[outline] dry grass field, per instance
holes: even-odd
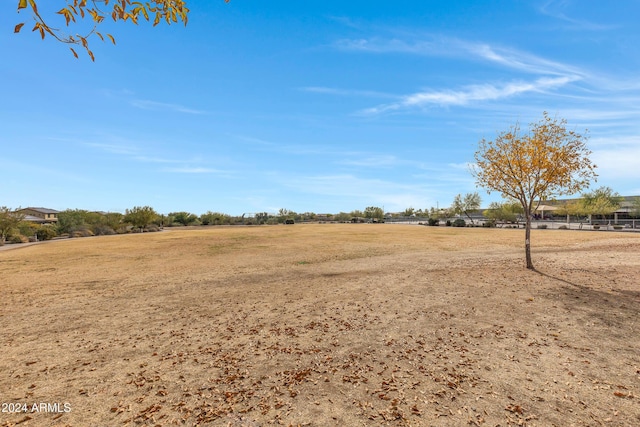
[[[0,251],[0,402],[0,426],[453,426],[640,426],[640,233],[623,233],[534,230],[532,238],[535,272],[524,269],[523,230],[438,228],[385,224],[308,225],[182,229],[155,233],[65,240]]]

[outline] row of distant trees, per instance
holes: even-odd
[[[16,210],[3,206],[0,209],[0,245],[7,240],[16,243],[25,242],[30,239],[47,240],[58,236],[69,237],[84,237],[98,235],[106,235],[148,231],[149,232],[157,231],[165,227],[212,225],[248,225],[275,224],[321,220],[348,222],[355,218],[383,219],[384,213],[380,207],[368,207],[363,211],[357,210],[347,213],[343,212],[333,215],[321,215],[311,212],[298,213],[284,208],[279,210],[277,214],[263,212],[234,216],[219,212],[209,211],[200,215],[184,211],[161,214],[149,206],[137,206],[126,210],[124,214],[115,212],[98,212],[79,209],[69,209],[59,212],[57,224],[40,224],[27,220]]]
[[[592,191],[583,193],[580,197],[563,202],[551,201],[545,201],[545,203],[552,203],[556,209],[552,212],[547,211],[547,215],[553,214],[554,216],[579,218],[592,217],[599,217],[604,219],[618,210],[625,199],[618,193],[609,187],[601,187]],[[469,221],[473,222],[471,214],[480,212],[482,199],[477,192],[456,195],[451,205],[445,208],[415,209],[411,207],[406,209],[402,212],[390,215],[392,217],[412,217],[436,219],[444,219],[456,217],[466,217]],[[521,203],[515,200],[506,200],[499,202],[492,202],[481,214],[487,221],[514,223],[520,220],[524,220],[524,209]],[[640,197],[635,197],[632,202],[629,212],[630,217],[640,218]],[[537,206],[533,205],[534,211]],[[529,214],[534,215],[535,211]]]
[[[407,218],[411,217],[438,220],[456,217],[465,217],[473,223],[471,214],[479,212],[482,200],[478,192],[456,195],[450,207],[419,209],[410,207],[401,212],[386,214],[381,207],[370,206],[362,210],[321,215],[311,212],[300,213],[283,208],[275,214],[264,212],[248,215],[234,216],[219,212],[209,211],[200,215],[184,211],[161,214],[149,206],[135,207],[126,210],[124,214],[115,212],[104,213],[77,209],[69,209],[58,213],[58,224],[42,225],[27,221],[13,210],[6,207],[0,207],[0,243],[9,240],[16,242],[26,241],[30,237],[36,236],[40,240],[46,240],[58,236],[80,237],[146,231],[156,231],[164,227],[194,226],[203,225],[242,225],[281,224],[291,220],[295,222],[320,221],[350,222],[354,220],[374,220],[381,221],[387,218]],[[565,216],[578,217],[599,216],[603,218],[619,209],[624,198],[608,187],[601,187],[593,191],[584,193],[580,197],[563,203],[556,203],[557,210],[553,212],[555,216]],[[493,202],[482,213],[487,220],[497,222],[514,223],[523,218],[524,211],[520,202],[513,200],[508,200],[501,202]],[[634,199],[630,215],[634,217],[640,217],[640,197]]]

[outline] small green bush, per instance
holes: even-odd
[[[435,218],[429,218],[428,221],[428,225],[431,226],[438,226],[439,224],[439,219]]]
[[[559,229],[563,230],[567,230],[569,228],[565,225],[561,225],[560,227],[559,225]]]
[[[466,225],[466,223],[464,219],[459,218],[455,220],[454,220],[452,224],[450,224],[454,227],[465,227]]]
[[[450,220],[447,220],[445,224],[447,226],[451,226],[452,224]]]
[[[546,229],[548,228],[547,224],[538,224],[537,227],[539,229]]]
[[[23,221],[18,224],[17,230],[18,228],[18,233],[24,236],[33,236],[37,231],[40,227],[40,225],[27,221]]]
[[[58,235],[57,234],[57,233],[53,227],[49,226],[42,226],[36,233],[37,238],[42,241],[45,240],[50,240]]]
[[[94,236],[94,235],[93,231],[87,228],[82,227],[72,231],[69,236],[69,237],[73,238],[86,237]]]
[[[29,238],[20,234],[14,234],[16,235],[12,235],[9,239],[9,242],[16,244],[29,242]]]
[[[495,228],[496,226],[496,221],[494,220],[488,220],[483,223],[482,226],[488,228]]]
[[[615,225],[612,227],[616,230],[620,230],[623,229],[623,226],[621,225]]]
[[[112,235],[117,233],[110,227],[106,225],[97,225],[93,227],[93,231],[95,235]]]

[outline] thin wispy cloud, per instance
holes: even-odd
[[[615,25],[605,24],[594,22],[588,20],[576,18],[567,15],[565,11],[571,3],[564,0],[551,0],[543,4],[539,9],[541,13],[561,21],[566,24],[566,28],[578,31],[595,31],[610,30],[618,27]],[[575,6],[582,7],[581,3],[577,2]]]
[[[515,49],[505,47],[441,36],[421,35],[414,39],[386,38],[379,37],[355,39],[344,39],[336,42],[335,47],[342,50],[378,54],[404,54],[456,58],[462,61],[480,61],[490,64],[494,64],[506,70],[518,71],[539,76],[535,79],[513,79],[509,82],[464,85],[456,89],[436,89],[424,90],[406,95],[388,95],[399,100],[360,110],[357,115],[374,115],[391,112],[423,108],[429,106],[438,106],[443,107],[477,105],[486,102],[510,98],[527,93],[542,93],[558,89],[570,83],[582,81],[590,78],[589,73],[579,68]],[[309,88],[313,91],[337,95],[361,95],[356,91],[341,90],[321,87]],[[583,96],[586,89],[582,88]],[[576,96],[573,92],[569,97]]]
[[[237,134],[227,134],[230,136],[236,139],[246,143],[254,144],[263,146],[267,146],[271,147],[277,145],[272,142],[259,138],[245,135]]]
[[[424,55],[449,55],[452,53],[446,49],[447,44],[441,40],[434,38],[434,40],[425,40],[409,41],[398,38],[370,37],[372,38],[346,39],[340,39],[334,43],[334,47],[340,50],[389,54],[394,53]]]
[[[339,156],[344,156],[353,155],[354,151],[344,151],[339,149],[331,148],[327,146],[319,144],[314,145],[304,144],[289,144],[277,143],[258,137],[236,134],[227,134],[230,136],[240,141],[255,145],[257,151],[271,152],[292,155],[316,155]]]
[[[133,159],[141,162],[150,163],[158,163],[162,164],[171,163],[184,163],[184,161],[175,159],[158,157],[140,156],[135,156],[131,158]]]
[[[346,27],[352,28],[355,29],[359,29],[364,28],[362,24],[357,22],[353,19],[349,17],[345,16],[328,16],[328,20],[329,19],[338,23]]]
[[[137,108],[146,110],[163,111],[169,111],[182,113],[189,114],[202,115],[208,113],[204,111],[191,108],[178,104],[166,103],[153,101],[149,100],[135,99],[130,101],[131,105]]]
[[[518,70],[533,74],[558,75],[571,75],[577,78],[582,78],[586,73],[579,68],[558,62],[543,58],[533,54],[499,46],[494,46],[484,43],[473,43],[461,41],[456,41],[456,45],[463,51],[483,60],[501,65],[507,68]]]
[[[430,195],[435,191],[429,191],[428,187],[422,184],[404,183],[375,178],[369,178],[359,177],[352,174],[330,174],[326,175],[299,176],[295,178],[290,176],[282,179],[280,184],[305,194],[314,194],[336,198],[346,198],[356,205],[367,206],[373,204],[383,206],[387,209],[396,210],[403,209],[410,205],[419,206],[429,203]]]
[[[462,192],[467,191],[474,191],[475,185],[472,178],[466,169],[468,163],[436,165],[424,165],[420,168],[409,160],[405,166],[409,170],[414,168],[417,173],[409,173],[402,178],[392,174],[377,174],[373,176],[361,174],[356,172],[342,173],[312,174],[289,174],[282,172],[273,172],[269,178],[277,185],[286,187],[301,194],[348,200],[354,206],[368,206],[372,205],[385,206],[386,211],[399,211],[411,206],[418,208],[426,208],[438,205],[438,199],[441,203],[448,199],[446,195],[452,187]],[[387,160],[403,163],[403,160],[394,157]]]
[[[468,171],[471,166],[472,168],[473,163],[465,162],[463,163],[450,163],[446,165],[453,170]]]
[[[301,87],[300,90],[307,92],[322,94],[334,95],[343,96],[360,96],[365,97],[388,98],[397,98],[397,96],[392,94],[376,91],[362,90],[346,89],[327,87],[317,86]]]
[[[617,123],[618,128],[623,123],[631,124],[636,128],[640,123],[640,109],[632,105],[625,109],[620,108],[620,104],[626,104],[626,101],[622,102],[613,95],[607,97],[605,93],[597,97],[596,96],[584,99],[591,106],[598,106],[592,109],[580,108],[569,108],[564,110],[564,114],[573,118],[573,119],[589,123],[589,128],[593,128],[603,122],[609,124]],[[640,97],[638,97],[638,103],[640,103]]]
[[[466,61],[473,59],[499,64],[510,69],[515,69],[529,73],[559,75],[573,74],[579,76],[583,75],[584,71],[572,66],[540,57],[536,55],[510,48],[443,36],[427,35],[418,35],[416,40],[404,40],[397,38],[384,38],[378,37],[355,39],[345,39],[339,40],[333,45],[340,50],[377,54],[405,54],[440,57],[459,58]],[[428,41],[420,38],[428,38]]]
[[[451,188],[459,188],[461,192],[466,189],[470,191],[475,188],[474,178],[470,175],[469,170],[472,166],[472,163],[449,163],[445,165],[427,165],[421,168],[423,172],[413,173],[413,179],[418,180],[424,180],[428,182],[431,188],[447,190]],[[437,180],[431,181],[434,176],[438,176]]]
[[[83,145],[106,152],[116,154],[121,156],[127,160],[141,163],[158,164],[168,164],[181,165],[205,163],[205,161],[197,157],[192,157],[188,159],[164,156],[154,156],[142,155],[140,148],[131,144],[95,143],[85,143]],[[165,168],[162,170],[166,172],[185,173],[220,173],[225,172],[215,169],[197,166],[199,167],[173,167]]]
[[[86,146],[98,149],[107,152],[115,154],[126,155],[133,155],[139,152],[139,151],[136,147],[128,145],[115,144],[109,143],[101,143],[89,142],[83,144]]]
[[[360,158],[356,158],[340,160],[335,163],[350,166],[365,167],[372,168],[385,167],[389,167],[396,166],[404,162],[393,155],[375,155],[371,156],[367,156]]]
[[[33,163],[27,162],[23,162],[20,160],[0,157],[0,163],[3,164],[3,172],[9,173],[12,178],[9,179],[9,187],[12,180],[17,182],[21,180],[26,170],[32,176],[34,176],[42,182],[47,182],[50,187],[64,183],[95,183],[94,177],[88,177],[72,171],[67,167],[61,167],[57,168],[53,165],[49,167],[40,164],[35,169]],[[7,188],[3,188],[1,183],[0,187],[6,195]],[[6,179],[2,184],[7,185]]]
[[[571,83],[578,79],[568,76],[550,78],[546,77],[530,82],[512,82],[501,85],[486,84],[482,85],[471,85],[459,90],[430,91],[414,93],[403,97],[400,102],[385,104],[360,111],[362,115],[371,115],[400,110],[420,108],[432,105],[445,106],[464,106],[474,102],[493,101],[510,97],[529,92],[542,92]]]
[[[173,167],[171,168],[164,168],[163,171],[166,172],[184,174],[227,174],[230,172],[217,169],[205,167]]]
[[[630,148],[640,147],[640,135],[621,136],[617,135],[619,136],[594,138],[590,139],[589,144],[590,146],[595,148],[608,147],[624,147],[625,149]]]

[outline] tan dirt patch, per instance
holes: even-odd
[[[453,425],[608,426],[640,426],[640,337],[637,333],[640,305],[640,234],[534,229],[532,239],[534,262],[539,271],[524,270],[522,230],[455,229],[383,224],[323,225],[224,227],[59,241],[0,252],[0,343],[0,400],[5,410],[26,403],[27,412],[0,413],[0,426],[133,426],[142,425],[263,426],[267,425],[348,426],[449,426]],[[31,410],[42,402],[46,411]]]

